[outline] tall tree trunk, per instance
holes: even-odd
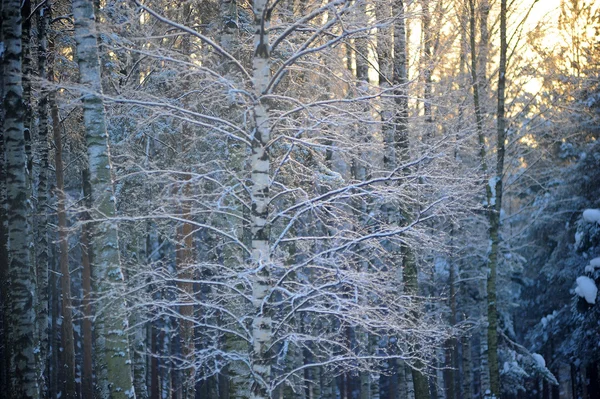
[[[118,235],[114,221],[106,220],[116,216],[116,209],[111,174],[108,139],[102,98],[101,79],[93,6],[90,0],[73,0],[72,5],[75,27],[75,37],[81,84],[86,88],[83,97],[83,111],[92,193],[92,210],[94,218],[99,221],[95,223],[92,237],[94,285],[94,291],[99,297],[95,326],[97,355],[95,357],[98,392],[101,397],[122,398],[129,398],[135,395],[132,383],[129,349],[126,331],[128,325],[124,300],[111,294],[112,290],[120,288],[124,282],[120,261]]]
[[[356,131],[357,133],[356,142],[360,142],[364,143],[363,149],[357,155],[353,160],[352,170],[353,178],[357,181],[365,181],[368,177],[369,173],[368,166],[372,161],[372,156],[371,152],[368,148],[372,139],[369,126],[358,122]],[[357,38],[355,42],[356,44],[356,75],[359,93],[366,92],[369,87],[369,50],[367,38]],[[352,330],[352,334],[347,334],[356,342],[348,341],[351,347],[357,347],[365,350],[369,350],[369,334],[363,327],[351,327],[347,330]],[[370,399],[371,393],[371,373],[367,370],[359,371],[358,382],[360,395],[359,399]],[[360,199],[352,207],[355,211],[355,218],[361,226],[354,226],[355,229],[360,230],[368,228],[362,224],[364,224],[365,215],[369,214],[369,204]],[[359,272],[367,272],[368,264],[365,260],[359,260],[357,267]],[[359,2],[358,6],[361,14],[367,15],[367,0]],[[369,109],[365,103],[363,111],[365,116],[360,119],[368,120]],[[355,385],[350,383],[353,379],[351,374],[347,372],[346,377],[349,386]],[[347,395],[349,399],[352,395],[352,388],[347,388]],[[359,245],[359,251],[361,252],[365,245]]]
[[[181,318],[179,321],[179,332],[181,343],[182,358],[184,362],[182,365],[183,369],[181,386],[183,399],[193,399],[195,395],[194,354],[195,356],[193,319],[194,317],[194,302],[195,300],[193,282],[194,276],[193,253],[193,227],[191,223],[185,222],[179,229],[179,236],[177,252],[177,262],[178,286],[183,296],[179,301],[179,311]],[[182,219],[191,220],[191,211],[190,200],[184,199],[182,206]],[[190,196],[189,189],[190,183],[183,183],[183,196],[186,197]],[[189,174],[187,178],[189,181]]]
[[[24,127],[25,153],[27,157],[26,166],[26,178],[29,204],[32,208],[29,212],[29,221],[32,237],[32,244],[37,238],[37,212],[38,204],[34,184],[34,172],[33,129],[35,122],[35,115],[33,111],[33,98],[32,94],[34,74],[32,52],[32,18],[30,18],[32,7],[31,0],[23,0],[21,4],[22,32],[21,37],[22,85],[23,89]],[[36,258],[38,248],[34,245],[29,245],[30,259],[34,266],[35,282],[37,293],[34,297],[34,306],[36,315],[35,332],[35,346],[41,345],[40,316],[43,312],[41,308],[43,304],[40,300],[40,287],[37,274],[40,266]],[[43,359],[40,352],[36,350],[36,363],[39,368],[37,372],[40,394],[45,391],[44,375],[42,370],[43,364]]]
[[[471,63],[471,73],[473,93],[473,99],[479,149],[479,153],[482,172],[486,181],[488,180],[488,169],[487,160],[486,141],[483,124],[483,120],[481,104],[482,76],[478,76],[482,71],[485,72],[485,66],[482,66],[476,51],[476,15],[475,0],[468,0],[469,14],[470,49]],[[488,337],[487,330],[483,328],[480,335],[481,343],[480,347],[481,351],[480,378],[481,382],[480,392],[486,392],[490,387],[490,380],[488,356]],[[489,213],[491,212],[492,194],[490,184],[486,184],[485,202]],[[487,306],[487,287],[481,287],[480,292],[484,302]],[[487,313],[482,309],[482,323],[484,327],[487,320]],[[486,32],[482,32],[482,43],[486,38]],[[481,25],[487,27],[487,21]],[[487,44],[481,45],[486,48]]]
[[[45,81],[48,80],[48,55],[49,51],[48,36],[50,20],[51,4],[47,2],[40,6],[38,18],[38,70],[42,85],[41,94],[38,106],[39,121],[38,138],[39,167],[38,192],[36,206],[36,221],[37,241],[36,266],[38,290],[38,325],[40,345],[39,359],[44,359],[42,369],[47,369],[46,364],[48,349],[49,310],[48,279],[48,273],[50,265],[48,230],[48,218],[49,186],[48,181],[50,169],[49,164],[49,146],[48,142],[49,118],[49,90]],[[42,397],[47,396],[47,370],[44,370],[41,374],[40,391]]]
[[[490,233],[491,247],[488,264],[489,272],[487,284],[488,302],[488,333],[490,380],[492,394],[500,397],[500,378],[498,354],[498,317],[496,300],[498,295],[496,285],[500,236],[499,232],[503,190],[504,159],[505,153],[505,95],[507,60],[507,0],[500,0],[500,58],[498,74],[497,109],[497,160],[495,182],[495,206],[490,215]]]
[[[396,88],[396,109],[394,121],[395,129],[393,138],[394,148],[394,158],[398,166],[407,159],[409,151],[408,108],[408,98],[407,87],[408,81],[406,52],[407,42],[404,7],[404,0],[396,0],[394,9],[398,14],[394,27],[394,52],[393,75],[393,83]],[[401,248],[402,256],[402,277],[407,295],[418,295],[418,273],[415,256],[411,248],[405,245]],[[419,360],[415,369],[411,369],[415,395],[415,399],[425,399],[430,395],[426,377],[418,370],[424,366]],[[407,210],[399,210],[406,214]]]
[[[2,367],[0,367],[0,383],[2,388],[7,392],[11,392],[10,363],[11,358],[10,351],[9,331],[10,321],[10,284],[8,264],[7,232],[8,228],[6,206],[6,180],[4,134],[4,106],[0,110],[0,173],[0,282],[0,301],[1,321],[2,325],[0,329],[0,356]],[[4,102],[4,67],[3,56],[0,55],[0,93],[0,97]],[[3,42],[3,31],[4,19],[0,17],[0,42]],[[3,3],[4,2],[0,2],[0,15],[2,15]]]
[[[378,82],[380,90],[390,89],[394,76],[394,70],[396,58],[392,57],[392,50],[396,40],[404,39],[405,31],[404,26],[404,11],[402,2],[397,10],[393,6],[393,1],[385,2],[375,8],[377,20],[380,24],[390,22],[390,28],[378,28],[377,43],[377,55],[379,71],[379,78]],[[378,399],[386,387],[389,399],[406,398],[405,368],[404,363],[397,359],[389,359],[387,368],[390,375],[377,378],[377,383],[372,383],[372,399]],[[393,170],[398,164],[395,143],[395,111],[392,104],[383,103],[381,114],[384,145],[383,163],[386,170]],[[392,239],[383,244],[389,253],[388,259],[397,276],[401,276],[400,253],[400,248]],[[383,216],[389,223],[393,223],[399,210],[392,204],[387,204],[382,207]],[[396,78],[400,80],[400,70]],[[396,51],[404,46],[398,45]],[[383,381],[388,384],[384,387]]]
[[[64,391],[65,396],[69,399],[76,397],[75,369],[75,356],[73,322],[71,298],[71,284],[68,257],[69,253],[68,232],[66,206],[66,198],[64,190],[64,168],[62,158],[62,142],[59,116],[56,107],[56,101],[53,97],[51,101],[53,105],[52,109],[53,125],[53,135],[55,150],[55,164],[56,186],[59,246],[60,252],[59,259],[62,300],[61,304],[62,318],[61,345],[62,346],[60,367],[65,380],[61,381]],[[53,92],[52,97],[56,96]]]
[[[191,191],[191,184],[187,182],[182,182],[182,191],[183,201],[181,205],[182,219],[186,220],[180,228],[180,238],[176,252],[178,261],[177,270],[179,280],[178,285],[184,297],[180,300],[179,312],[181,316],[179,323],[179,332],[181,343],[181,352],[184,363],[181,375],[182,381],[181,386],[183,399],[193,399],[195,395],[195,376],[194,371],[195,355],[194,332],[194,304],[195,300],[193,278],[194,280],[194,243],[193,236],[194,232],[191,212],[192,208]],[[189,56],[192,52],[189,36],[185,35],[182,40],[181,49],[184,56]],[[189,2],[185,2],[182,8],[182,20],[187,24],[191,11]],[[185,123],[182,128],[182,142],[187,142],[191,137],[190,127]],[[188,175],[184,178],[188,181],[192,178]]]
[[[6,165],[7,202],[9,275],[11,298],[11,309],[10,330],[12,389],[10,393],[13,398],[38,398],[39,394],[35,348],[36,327],[35,302],[36,290],[35,269],[31,258],[30,247],[32,235],[29,223],[28,201],[29,195],[26,170],[27,166],[24,133],[24,114],[21,55],[21,2],[17,0],[3,0],[2,11],[2,31],[5,49],[3,63],[4,87],[4,117],[3,130]]]
[[[253,65],[253,78],[254,92],[257,97],[254,108],[255,133],[252,141],[251,152],[251,253],[250,258],[254,273],[251,280],[253,309],[252,330],[252,346],[250,360],[253,376],[251,391],[251,399],[268,399],[270,395],[270,376],[271,372],[269,348],[272,340],[272,321],[268,295],[271,283],[270,271],[271,267],[268,217],[269,213],[270,159],[268,146],[271,138],[267,105],[262,97],[266,90],[271,77],[270,68],[269,23],[270,13],[267,0],[254,0],[253,7],[255,22],[255,31]]]

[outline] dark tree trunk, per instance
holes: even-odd
[[[13,383],[11,390],[8,394],[15,398],[39,398],[38,371],[36,360],[36,316],[35,312],[36,294],[36,280],[34,263],[31,257],[32,234],[29,222],[31,216],[27,205],[30,194],[27,183],[27,159],[24,132],[25,109],[23,101],[22,70],[22,50],[21,37],[22,33],[21,2],[17,0],[3,0],[2,11],[2,32],[5,50],[3,59],[4,97],[3,103],[4,107],[3,134],[6,162],[6,179],[7,201],[9,275],[11,299],[10,335],[11,361],[10,370]]]

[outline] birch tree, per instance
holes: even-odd
[[[270,67],[270,57],[269,28],[271,12],[268,8],[268,0],[258,0],[253,3],[254,29],[253,83],[255,96],[254,119],[255,124],[251,150],[251,167],[252,171],[251,184],[251,255],[250,262],[253,269],[252,286],[252,302],[253,306],[251,363],[253,376],[250,399],[266,399],[270,397],[269,381],[271,372],[269,351],[272,341],[272,318],[269,300],[269,290],[272,284],[271,279],[270,229],[267,220],[269,216],[270,159],[268,147],[271,137],[267,104],[263,96],[267,91],[271,76]]]
[[[204,381],[235,366],[236,381],[229,381],[235,396],[256,396],[307,394],[318,384],[323,395],[352,394],[360,388],[355,375],[371,376],[382,364],[393,360],[414,367],[425,366],[433,355],[431,343],[445,339],[444,330],[435,317],[420,314],[421,306],[414,289],[399,293],[394,289],[396,270],[382,266],[387,256],[381,248],[381,240],[390,239],[399,247],[416,247],[421,240],[427,241],[423,221],[434,217],[445,196],[438,192],[428,204],[416,207],[416,165],[424,164],[420,172],[437,176],[438,171],[430,160],[442,155],[436,152],[410,154],[408,136],[398,139],[403,154],[395,164],[383,164],[383,143],[377,139],[357,143],[350,134],[358,130],[373,132],[380,123],[372,118],[375,99],[383,95],[407,99],[402,85],[391,82],[397,91],[365,91],[368,63],[361,64],[361,84],[348,68],[348,57],[337,50],[337,45],[352,46],[352,39],[365,38],[373,27],[359,3],[336,1],[305,5],[305,15],[294,15],[276,4],[254,3],[252,25],[243,13],[239,16],[241,44],[250,38],[244,30],[251,25],[255,46],[228,51],[214,39],[215,35],[169,9],[159,10],[136,2],[146,18],[157,22],[145,25],[150,39],[140,63],[150,66],[143,90],[104,97],[112,109],[132,107],[149,121],[141,130],[157,129],[165,154],[183,145],[172,140],[183,124],[189,125],[189,147],[198,150],[183,173],[178,158],[141,162],[121,179],[152,175],[160,188],[148,214],[132,207],[115,219],[127,223],[151,219],[171,233],[177,225],[187,223],[203,249],[213,239],[215,256],[196,257],[190,266],[207,272],[186,276],[173,274],[174,262],[167,254],[156,268],[146,268],[132,279],[137,283],[150,279],[152,293],[133,305],[138,309],[148,305],[152,317],[164,317],[179,325],[190,320],[204,341],[210,336],[225,336],[225,345],[216,341],[200,349],[194,360],[200,371],[198,378]],[[401,203],[403,208],[415,210],[412,220],[399,215],[389,221],[369,213],[369,206],[390,200]],[[189,284],[201,313],[190,319],[176,311],[183,284]],[[355,330],[374,340],[390,336],[389,350],[356,343]],[[189,58],[163,47],[163,40],[171,41],[175,50],[182,35],[189,36],[191,53]],[[153,356],[167,368],[179,363],[175,345],[168,351],[154,351]],[[369,166],[369,173],[350,174],[348,166],[354,158]],[[176,190],[174,182],[189,174],[189,190]],[[333,79],[331,94],[317,90],[324,78]],[[270,45],[269,20],[277,21],[276,35]],[[166,204],[190,204],[184,215]],[[190,74],[185,87],[175,82],[177,74]],[[416,264],[408,262],[412,285],[416,284]],[[172,331],[165,328],[157,339],[162,344]],[[246,241],[239,223],[249,228],[252,236]],[[159,377],[167,393],[171,378]],[[113,45],[112,52],[122,51],[127,45]],[[209,191],[198,188],[206,180]],[[213,156],[226,148],[223,158]],[[167,243],[163,255],[171,252]]]
[[[135,397],[130,366],[129,346],[125,332],[128,325],[123,297],[111,298],[114,289],[123,284],[124,277],[121,270],[117,227],[110,219],[116,215],[114,193],[112,183],[110,157],[102,96],[100,68],[96,41],[97,35],[92,1],[74,0],[72,6],[75,30],[76,49],[83,95],[83,110],[92,196],[92,214],[95,221],[91,245],[93,250],[94,291],[98,298],[95,328],[96,332],[96,354],[95,358],[98,394],[102,397],[121,398]]]

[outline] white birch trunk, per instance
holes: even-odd
[[[115,224],[110,221],[97,222],[94,228],[92,247],[94,256],[93,269],[94,277],[93,281],[95,294],[99,296],[95,326],[96,340],[95,370],[98,380],[97,389],[99,397],[117,399],[135,397],[132,381],[131,364],[126,331],[128,324],[124,300],[115,297],[111,290],[122,285],[124,278],[120,264],[118,234]],[[75,37],[81,84],[85,87],[83,95],[83,111],[92,193],[92,213],[95,219],[109,219],[116,215],[116,211],[110,166],[108,137],[105,121],[105,113],[102,100],[101,77],[97,46],[97,35],[92,0],[73,0],[72,5],[75,28]]]
[[[253,7],[255,19],[255,33],[253,65],[253,78],[254,92],[257,97],[254,108],[255,129],[251,150],[251,230],[252,237],[251,246],[251,265],[255,271],[252,280],[252,298],[253,306],[252,335],[251,339],[252,345],[250,360],[253,372],[250,399],[269,399],[271,390],[270,383],[271,366],[268,352],[272,339],[272,320],[267,297],[270,287],[270,251],[268,217],[270,174],[270,162],[268,146],[271,137],[267,106],[261,97],[267,88],[270,78],[270,66],[269,25],[267,9],[267,0],[255,0]]]

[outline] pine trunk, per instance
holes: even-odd
[[[65,396],[69,399],[76,397],[75,370],[75,352],[72,309],[71,298],[71,284],[68,258],[69,254],[68,232],[66,206],[66,199],[64,189],[64,170],[62,158],[62,141],[61,126],[55,99],[52,99],[53,134],[55,153],[55,164],[56,186],[59,246],[60,253],[59,255],[60,275],[62,300],[61,304],[62,320],[61,345],[62,347],[60,369],[65,380],[60,382],[64,389]]]
[[[179,229],[179,236],[177,252],[177,262],[178,284],[181,293],[183,294],[179,301],[179,312],[181,316],[179,323],[179,333],[181,341],[181,347],[183,364],[181,366],[183,369],[181,374],[183,379],[181,383],[182,397],[186,399],[194,398],[195,394],[195,376],[193,372],[195,351],[194,342],[194,291],[193,282],[194,276],[193,253],[193,224],[185,222]],[[182,206],[182,218],[186,220],[191,220],[189,200],[185,200],[185,202]],[[185,197],[189,196],[189,183],[184,183],[183,195]]]

